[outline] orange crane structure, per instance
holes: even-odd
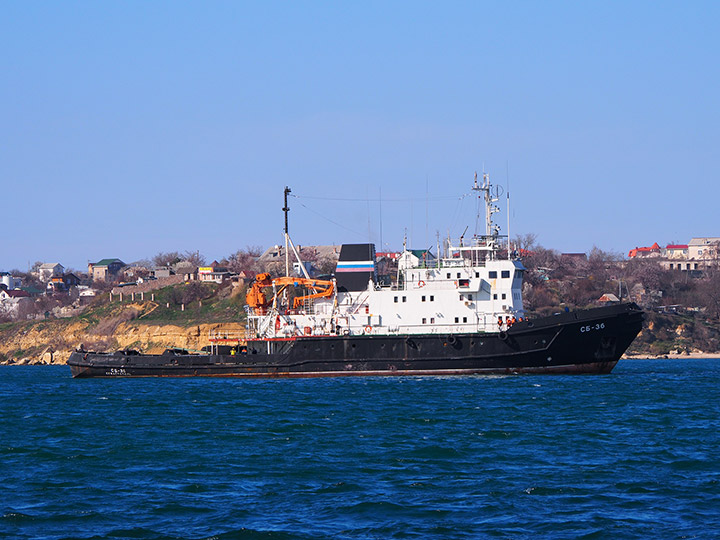
[[[246,295],[246,301],[248,306],[260,314],[264,314],[267,308],[272,305],[274,300],[289,287],[306,287],[314,290],[314,293],[295,297],[293,301],[293,309],[299,309],[306,300],[331,296],[335,290],[334,281],[322,280],[286,276],[272,279],[269,273],[261,273],[256,276],[255,280]],[[279,287],[271,298],[267,298],[263,290],[268,287]]]

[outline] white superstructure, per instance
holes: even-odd
[[[396,282],[391,285],[381,285],[376,276],[374,246],[367,244],[343,246],[333,282],[299,278],[279,278],[254,287],[272,288],[273,293],[264,306],[254,305],[248,300],[248,333],[251,338],[288,338],[311,335],[395,335],[436,333],[443,334],[502,331],[514,321],[524,316],[522,294],[523,264],[518,260],[507,256],[499,259],[499,227],[493,224],[492,215],[497,211],[488,176],[484,174],[482,186],[478,184],[476,177],[473,189],[484,202],[486,234],[475,236],[468,241],[445,241],[443,257],[434,257],[431,253],[404,250],[399,259]],[[300,285],[308,289],[309,293],[292,303],[288,298],[287,285]]]

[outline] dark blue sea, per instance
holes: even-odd
[[[292,380],[154,379],[73,380],[67,367],[13,366],[0,368],[0,538],[37,539],[279,539],[534,538],[571,539],[720,538],[720,360],[623,360],[610,376],[529,376],[434,378],[348,378]]]

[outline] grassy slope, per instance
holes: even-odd
[[[144,302],[116,301],[110,302],[103,294],[80,315],[72,318],[23,321],[0,324],[0,362],[25,357],[36,359],[47,349],[58,350],[73,350],[81,341],[89,348],[106,349],[115,347],[114,333],[120,324],[125,323],[135,327],[143,325],[172,325],[185,328],[200,324],[219,323],[244,323],[246,319],[244,308],[244,294],[232,294],[229,287],[221,288],[214,284],[203,286],[199,295],[197,288],[187,295],[187,285],[168,287],[154,292],[155,302],[148,300],[149,294]],[[187,303],[182,308],[182,301],[196,298]]]

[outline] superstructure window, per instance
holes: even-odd
[[[451,275],[449,272],[446,274],[447,279],[450,279]]]
[[[493,295],[493,299],[496,300],[497,300],[498,297],[496,293],[494,294]]]
[[[497,277],[497,271],[489,271],[489,278],[492,279],[496,279]]]
[[[431,302],[434,301],[434,296],[432,295],[431,294],[430,299]]]
[[[426,318],[422,318],[422,324],[426,324]]]
[[[473,296],[472,294],[468,294],[468,300],[471,301],[473,300]]]
[[[405,303],[407,299],[406,296],[403,296],[402,298],[402,302]]]
[[[421,301],[424,302],[426,301],[426,296],[423,295],[421,298]]]
[[[394,303],[398,303],[398,296],[395,296],[394,299]]]
[[[459,322],[459,318],[457,317],[455,317],[454,320],[455,323],[458,323]]]
[[[504,293],[502,293],[502,298],[503,300],[506,299],[506,294]]]
[[[467,317],[463,317],[463,323],[467,323]]]
[[[479,272],[475,272],[475,277],[477,278],[481,277],[480,276]]]
[[[501,273],[501,278],[509,278],[510,276],[510,271],[508,270],[503,270]]]
[[[430,323],[433,324],[435,323],[435,319],[433,316],[430,320]]]
[[[457,274],[457,275],[458,280],[461,276],[461,274],[459,271]]]

